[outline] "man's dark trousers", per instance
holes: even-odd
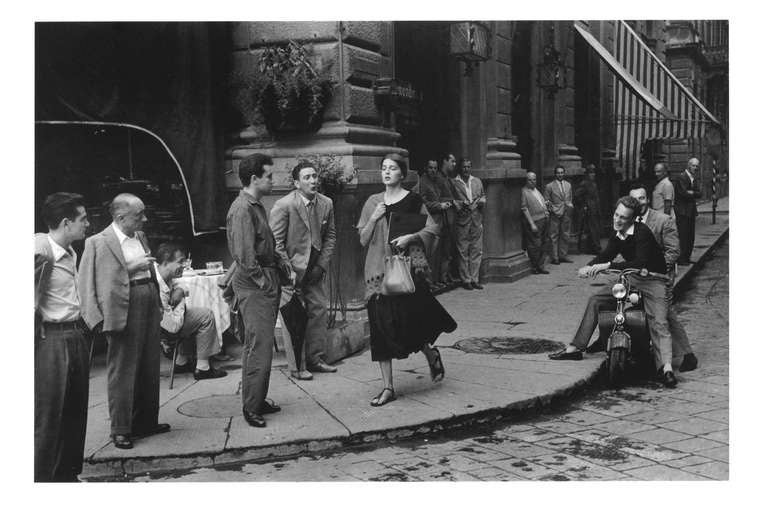
[[[158,424],[159,400],[160,332],[161,314],[158,291],[154,282],[130,287],[129,306],[126,327],[120,332],[107,332],[107,378],[109,411],[111,422],[111,433],[124,435],[135,434],[152,429]]]
[[[248,276],[241,274],[239,268],[233,279],[232,285],[244,327],[244,347],[242,357],[242,398],[244,411],[255,414],[260,414],[262,405],[268,392],[274,343],[274,333],[280,297],[280,282],[277,270],[272,267],[262,267],[267,282],[263,289],[258,287]]]
[[[79,329],[69,330],[52,330],[44,331],[44,338],[35,338],[35,473],[34,478],[36,482],[59,482],[76,481],[76,476],[81,473],[86,431],[89,390],[89,350],[83,331]]]
[[[676,214],[676,221],[680,244],[680,251],[679,262],[690,262],[690,258],[694,244],[695,232],[696,215],[680,215]]]
[[[523,219],[523,225],[524,237],[528,256],[534,269],[543,269],[545,259],[544,250],[548,240],[548,217],[533,221],[537,228],[535,233],[528,223],[527,219]]]

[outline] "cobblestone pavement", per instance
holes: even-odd
[[[699,360],[699,369],[679,375],[679,386],[671,391],[654,382],[636,383],[620,391],[601,389],[592,390],[565,407],[549,411],[546,415],[445,436],[391,443],[352,451],[274,462],[201,469],[161,476],[139,477],[133,480],[210,481],[347,481],[602,480],[725,480],[729,475],[728,330],[728,242],[725,242],[682,292],[678,310]]]

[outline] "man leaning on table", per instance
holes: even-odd
[[[175,373],[178,374],[192,372],[195,380],[215,379],[227,376],[225,371],[211,366],[209,358],[220,350],[219,339],[212,310],[200,307],[186,306],[184,289],[177,287],[173,288],[173,279],[180,277],[183,271],[186,258],[186,253],[180,244],[164,243],[157,248],[156,255],[157,262],[155,266],[163,312],[161,323],[162,330],[169,334],[176,334],[182,338],[182,351],[177,355]],[[196,342],[196,351],[188,348],[191,342]],[[196,362],[192,362],[193,352],[196,352]]]

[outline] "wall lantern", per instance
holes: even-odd
[[[478,22],[456,22],[450,24],[450,55],[459,60],[465,63],[465,76],[471,76],[473,67],[476,67],[478,63],[488,60],[490,56],[490,29],[485,25]]]
[[[542,50],[542,57],[540,62],[537,66],[537,85],[545,91],[550,98],[554,98],[557,92],[566,87],[566,69],[559,52],[556,48],[554,42],[554,24],[550,29],[550,42]]]

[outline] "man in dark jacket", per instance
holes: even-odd
[[[696,176],[699,171],[699,160],[693,156],[688,162],[687,169],[673,181],[675,193],[674,204],[681,251],[678,261],[678,265],[689,265],[693,247],[695,234],[695,223],[697,214],[696,199],[701,197],[700,187]]]
[[[646,225],[636,221],[639,204],[633,197],[626,196],[618,199],[613,216],[613,227],[616,233],[611,236],[605,249],[579,271],[579,277],[593,277],[608,269],[622,270],[630,268],[645,269],[651,272],[662,274],[666,272],[666,264],[664,255],[652,232]],[[672,354],[671,337],[667,320],[668,309],[667,294],[665,281],[657,278],[633,276],[633,283],[643,297],[656,367],[661,372],[665,386],[674,387],[677,383],[672,367]],[[597,293],[590,297],[578,330],[571,343],[567,348],[549,356],[552,360],[580,360],[598,323],[598,314],[600,308],[614,301],[610,286],[606,286]],[[624,260],[620,262],[613,261],[620,253]]]

